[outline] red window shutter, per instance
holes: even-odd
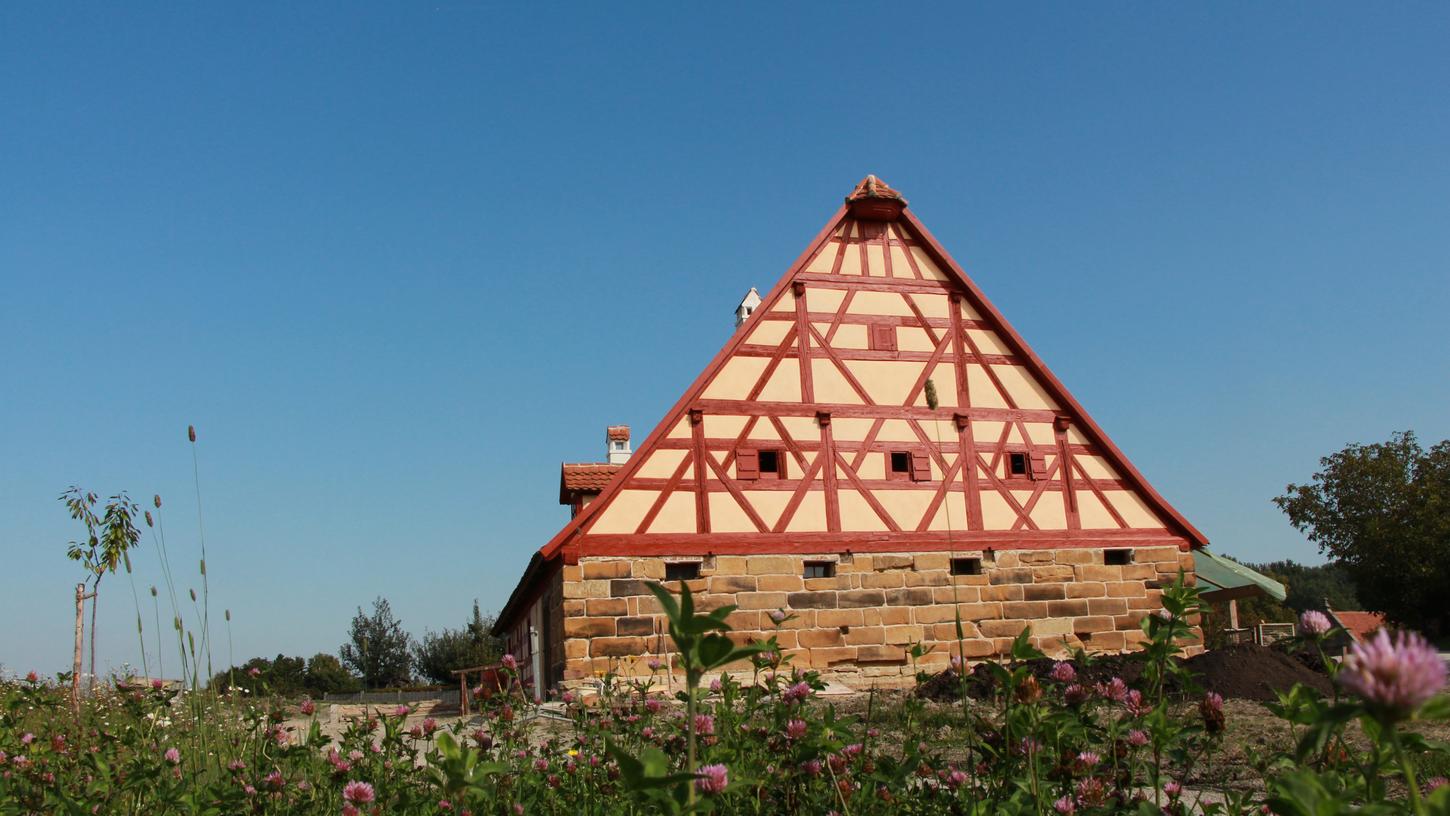
[[[737,478],[743,480],[757,480],[759,476],[759,462],[758,451],[752,450],[743,450],[738,452],[736,464]]]
[[[1031,453],[1030,457],[1029,474],[1032,479],[1037,480],[1045,479],[1047,475],[1047,469],[1045,465],[1045,454],[1041,453]]]
[[[913,481],[930,481],[931,477],[931,470],[929,456],[924,452],[912,452],[911,457],[911,477]]]
[[[872,325],[871,330],[871,349],[879,351],[896,351],[896,335],[895,326],[887,325]]]

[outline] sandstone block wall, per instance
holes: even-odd
[[[731,637],[742,642],[775,638],[796,667],[815,669],[857,686],[908,678],[915,672],[907,650],[918,641],[930,650],[916,665],[926,669],[941,668],[957,650],[956,615],[960,610],[968,659],[1005,654],[1013,638],[1030,624],[1035,645],[1052,655],[1077,647],[1100,653],[1135,649],[1140,644],[1140,618],[1160,607],[1158,587],[1172,581],[1180,569],[1192,576],[1192,555],[1171,546],[1135,548],[1129,565],[1106,566],[1104,550],[1086,548],[957,553],[957,557],[981,557],[981,575],[952,575],[949,552],[922,553],[714,556],[699,558],[587,558],[563,570],[564,681],[575,684],[605,673],[648,674],[647,660],[668,655],[672,648],[658,602],[646,587],[649,581],[663,581],[667,561],[700,561],[700,577],[687,583],[702,611],[733,603],[739,607],[730,617]],[[834,561],[834,577],[803,578],[805,562]],[[777,628],[769,614],[779,608],[794,618]]]

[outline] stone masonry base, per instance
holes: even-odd
[[[1052,656],[1080,647],[1090,652],[1119,652],[1137,648],[1141,640],[1140,619],[1159,607],[1160,587],[1173,581],[1181,568],[1192,581],[1192,555],[1172,546],[1134,547],[1128,564],[1107,566],[1103,548],[1032,549],[958,553],[958,557],[980,557],[981,574],[952,574],[950,553],[709,556],[701,558],[586,558],[563,569],[565,686],[580,687],[609,671],[624,676],[649,676],[651,658],[669,667],[672,648],[659,604],[647,587],[648,581],[664,581],[666,562],[699,561],[699,578],[688,582],[698,609],[707,611],[729,603],[739,607],[729,618],[732,639],[742,643],[775,637],[794,667],[812,669],[855,688],[908,684],[917,669],[939,671],[957,651],[956,615],[960,612],[968,660],[1004,655],[1023,627],[1031,626],[1033,643]],[[832,577],[804,578],[805,562],[834,564]],[[777,627],[769,613],[783,610],[791,619]],[[908,651],[918,642],[927,651],[913,663]]]

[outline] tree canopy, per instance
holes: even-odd
[[[490,633],[494,619],[482,615],[475,598],[470,619],[462,629],[444,628],[439,634],[427,631],[414,649],[414,663],[418,673],[434,683],[454,683],[457,679],[451,674],[454,670],[484,665],[495,661],[501,653],[501,645]]]
[[[403,629],[400,621],[395,618],[386,599],[379,597],[374,601],[372,615],[365,614],[360,606],[350,625],[349,642],[342,645],[339,652],[342,661],[355,675],[359,676],[367,689],[407,684],[411,679],[412,653],[412,639]]]
[[[1274,501],[1296,527],[1326,554],[1345,565],[1360,602],[1368,609],[1382,612],[1394,623],[1422,630],[1434,638],[1450,633],[1450,605],[1445,602],[1450,589],[1450,439],[1425,450],[1411,431],[1394,434],[1387,442],[1365,445],[1353,444],[1320,460],[1321,468],[1307,485],[1291,484]]]

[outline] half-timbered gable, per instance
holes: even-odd
[[[970,602],[975,655],[987,654],[1024,621],[1051,621],[1041,639],[1110,650],[1131,647],[1138,614],[1155,605],[1153,585],[1192,563],[1184,554],[1205,539],[1155,492],[890,187],[868,176],[758,305],[742,306],[733,336],[597,496],[536,555],[530,573],[561,564],[566,668],[562,679],[580,679],[610,663],[659,650],[661,632],[641,579],[662,579],[667,562],[697,561],[705,596],[740,605],[744,631],[763,631],[761,611],[779,607],[811,622],[791,632],[789,649],[805,664],[842,671],[900,674],[904,642],[946,643],[938,626]],[[530,594],[526,578],[506,608],[500,625],[521,615]],[[975,574],[956,569],[971,557],[983,568]],[[869,631],[852,643],[852,625]]]

